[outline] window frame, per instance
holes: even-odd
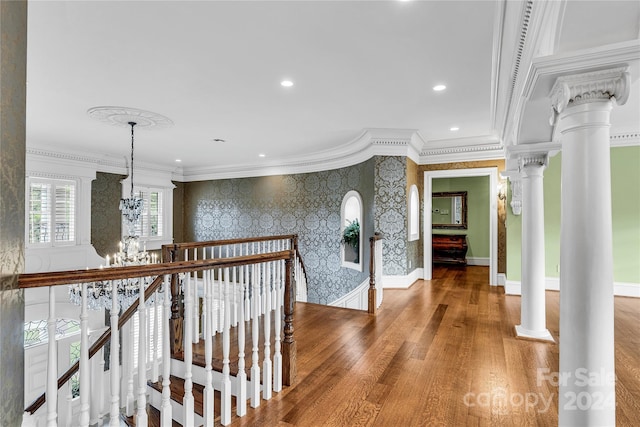
[[[420,202],[419,191],[416,184],[412,184],[409,190],[408,204],[408,208],[407,212],[408,214],[407,223],[408,237],[408,241],[412,241],[419,240],[420,236]]]
[[[359,216],[353,219],[358,219],[360,224],[359,243],[359,261],[358,263],[347,261],[345,259],[345,244],[340,242],[340,258],[342,267],[349,268],[362,272],[364,268],[364,263],[363,256],[364,252],[363,247],[364,237],[364,209],[362,197],[358,191],[350,190],[345,195],[342,200],[340,216],[340,234],[341,238],[346,225],[346,206],[350,199],[354,198],[357,200],[359,207]]]
[[[27,176],[26,181],[25,214],[26,212],[25,242],[26,248],[50,248],[74,246],[78,245],[79,233],[79,223],[78,219],[79,213],[79,195],[80,187],[78,180],[69,178],[51,178],[36,176]],[[39,241],[31,242],[30,229],[31,231],[31,193],[32,185],[37,183],[49,185],[49,195],[50,205],[48,208],[49,220],[48,232],[50,236],[50,240],[46,242]],[[56,187],[71,185],[73,189],[73,210],[72,214],[73,232],[73,237],[68,240],[63,240],[57,241],[55,237],[56,232],[54,226],[56,222]]]

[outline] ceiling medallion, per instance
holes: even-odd
[[[131,122],[135,122],[138,128],[165,128],[173,126],[173,121],[165,116],[152,112],[128,107],[106,106],[98,106],[87,110],[88,115],[93,118],[111,125],[118,126],[129,127]]]

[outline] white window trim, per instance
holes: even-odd
[[[420,234],[420,203],[419,192],[417,187],[414,183],[410,188],[409,192],[408,207],[408,241],[412,241],[419,240]],[[412,223],[416,220],[417,224],[416,228],[412,230]],[[415,194],[415,205],[413,204]]]
[[[340,243],[340,252],[341,266],[344,267],[353,269],[362,272],[364,263],[363,256],[363,250],[364,210],[362,197],[356,190],[350,190],[345,195],[342,201],[341,208],[341,218],[340,235],[341,237],[345,227],[345,208],[348,200],[354,197],[358,200],[360,209],[359,216],[360,229],[359,242],[359,263],[350,262],[345,260],[345,244]]]
[[[81,234],[79,228],[79,202],[81,189],[78,180],[70,177],[46,177],[34,175],[35,176],[27,176],[26,182],[25,201],[25,245],[27,249],[53,248],[75,246],[79,244]],[[61,184],[73,184],[74,188],[74,239],[66,241],[55,241],[55,230],[50,230],[51,237],[49,242],[30,242],[29,229],[30,217],[30,192],[32,183],[43,183],[50,184],[54,190],[55,186]],[[52,204],[50,214],[52,225],[55,221],[54,215],[55,205],[55,194],[50,194],[52,200]]]
[[[173,243],[173,190],[175,186],[165,174],[158,175],[145,171],[139,171],[136,169],[134,188],[134,193],[140,190],[147,191],[151,190],[162,192],[162,225],[163,235],[160,237],[144,237],[140,240],[146,244],[146,250],[157,250],[161,249],[162,245]],[[128,177],[121,181],[122,187],[122,198],[130,198],[131,189],[130,178]],[[124,222],[121,222],[122,226],[121,231],[122,236],[127,235],[128,231],[124,226]]]

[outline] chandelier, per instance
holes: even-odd
[[[129,237],[135,236],[135,228],[140,218],[143,211],[143,199],[139,198],[134,195],[134,126],[138,123],[131,121],[127,123],[131,126],[131,152],[130,175],[130,198],[121,198],[119,208],[128,225],[129,233]]]
[[[146,127],[165,127],[172,124],[171,120],[155,113],[124,107],[96,107],[88,110],[88,114],[94,118],[117,126],[128,125],[131,129],[130,198],[121,198],[119,206],[128,234],[119,242],[118,251],[111,257],[106,255],[106,268],[142,265],[160,262],[156,254],[149,254],[146,250],[146,245],[140,245],[140,236],[136,235],[136,230],[140,222],[144,206],[143,199],[134,195],[134,126],[139,125]],[[89,309],[112,309],[113,286],[115,283],[119,306],[123,311],[139,298],[141,283],[145,288],[153,281],[153,277],[134,278],[110,280],[87,283],[87,303]],[[78,306],[82,303],[82,294],[83,284],[74,284],[69,286],[70,301]],[[147,304],[153,304],[154,297],[147,299]]]

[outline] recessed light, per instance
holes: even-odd
[[[290,80],[284,80],[279,84],[284,87],[291,87],[295,84]]]
[[[459,130],[459,128],[460,127],[454,126],[450,128],[450,131],[454,131],[454,132]]]
[[[262,158],[266,157],[266,154],[262,153],[261,152],[258,156]]]
[[[438,92],[446,89],[446,86],[442,84],[439,84],[435,86],[434,85],[433,90]]]
[[[176,159],[175,162],[180,162],[183,160],[179,159]]]

